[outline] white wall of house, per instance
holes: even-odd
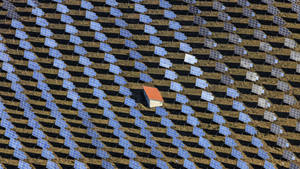
[[[150,106],[150,108],[154,107],[158,107],[163,105],[163,102],[155,100],[150,100],[149,108]]]

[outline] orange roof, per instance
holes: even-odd
[[[150,100],[155,100],[163,102],[163,99],[158,89],[153,87],[143,86],[145,92],[149,99]]]

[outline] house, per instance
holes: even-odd
[[[163,105],[163,99],[158,89],[154,87],[143,86],[144,92],[145,97],[150,108],[154,107],[158,107]]]

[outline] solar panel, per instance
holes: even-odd
[[[100,89],[94,88],[93,93],[94,96],[100,98],[105,98],[107,96],[104,91]]]
[[[176,94],[176,101],[180,103],[185,104],[188,102],[188,98],[184,95],[177,93]]]
[[[300,132],[300,122],[297,122],[296,125],[295,130],[296,128],[296,131]]]
[[[57,6],[56,11],[63,13],[64,13],[64,14],[69,12],[69,11],[68,7],[62,4],[58,3],[57,2]]]
[[[111,106],[109,102],[109,101],[106,100],[102,98],[100,98],[99,101],[98,105],[101,107],[106,108],[111,108]]]
[[[283,102],[286,104],[291,105],[295,105],[297,102],[296,98],[293,96],[292,96],[285,94],[284,97]]]
[[[119,9],[111,7],[110,10],[110,15],[117,17],[121,17],[123,14]]]
[[[37,89],[38,88],[41,90],[49,91],[50,89],[48,86],[48,84],[41,81],[38,81]]]
[[[22,24],[23,23],[15,19],[12,19],[11,24],[11,26],[17,29],[23,29],[24,27],[24,25]]]
[[[227,88],[226,95],[230,97],[235,98],[239,97],[239,92],[236,90],[231,88]]]
[[[300,169],[300,166],[299,166],[296,164],[292,162],[290,162],[290,166],[289,169]]]
[[[183,88],[180,83],[175,82],[171,81],[170,88],[172,90],[178,92],[180,92],[184,89]]]
[[[297,61],[300,61],[300,52],[292,51],[291,51],[290,55],[290,59]]]
[[[22,49],[28,50],[32,49],[32,47],[31,43],[24,40],[20,40],[19,43],[19,47],[24,48]],[[4,51],[2,49],[4,48],[0,49],[0,51]]]
[[[68,15],[62,14],[61,15],[61,22],[63,22],[69,24],[73,23],[74,21],[72,17]]]
[[[172,7],[172,6],[168,1],[164,0],[160,0],[159,6],[162,8],[168,9]]]
[[[139,163],[140,162],[135,161],[132,159],[130,159],[129,162],[129,167],[135,169],[142,169],[142,168]]]
[[[137,105],[134,99],[127,97],[125,97],[125,99],[124,104],[130,107],[136,107]]]
[[[114,83],[118,84],[119,85],[123,85],[127,84],[127,82],[125,78],[121,76],[115,75],[114,78]]]
[[[197,127],[193,127],[193,134],[199,137],[205,136],[205,134],[203,130],[203,129]]]
[[[92,63],[89,59],[89,58],[82,56],[80,56],[79,59],[79,63],[85,66],[88,66],[92,64]]]
[[[86,168],[85,164],[76,160],[75,159],[74,165],[74,169],[86,169]],[[78,151],[74,150],[75,151],[79,153]],[[71,151],[70,149],[70,153],[71,155]],[[76,157],[76,159],[77,159],[77,158]]]
[[[214,98],[214,97],[212,93],[210,92],[209,92],[202,90],[201,99],[205,100],[206,101],[210,102],[215,99]]]
[[[84,74],[90,77],[92,77],[96,76],[96,73],[94,69],[88,67],[84,67]]]
[[[107,152],[103,150],[98,148],[96,154],[97,156],[102,158],[105,159],[109,158],[109,156]],[[103,162],[103,161],[102,160],[102,162]]]
[[[196,15],[196,14],[200,14],[201,12],[201,10],[195,6],[190,5],[189,8],[189,12]]]
[[[224,63],[216,62],[215,70],[220,72],[224,73],[229,70],[228,69],[228,68]]]
[[[292,49],[296,48],[297,44],[297,42],[295,40],[287,38],[285,38],[285,40],[284,44],[287,48],[288,47]]]
[[[75,109],[81,110],[85,108],[85,107],[82,102],[75,100],[73,100],[72,107],[77,108]]]
[[[181,29],[182,26],[181,26],[179,22],[174,21],[170,20],[169,23],[169,28],[172,29],[179,31],[177,30]]]
[[[93,21],[97,20],[98,18],[97,14],[94,12],[86,10],[85,18]]]
[[[205,25],[207,22],[205,19],[199,16],[194,16],[193,24],[194,23],[198,25]]]
[[[260,79],[259,78],[259,77],[257,73],[255,72],[253,72],[247,71],[246,75],[246,79],[247,79],[254,82]]]
[[[243,8],[243,15],[247,17],[251,18],[255,16],[255,14],[251,9],[247,8]]]
[[[240,65],[245,68],[248,69],[252,68],[253,66],[253,64],[251,60],[249,59],[241,58],[241,62]]]
[[[20,169],[31,169],[30,165],[28,163],[21,160],[19,160],[18,167]]]
[[[16,37],[20,39],[24,39],[23,40],[28,38],[28,35],[26,34],[27,33],[18,29],[16,29],[15,36]]]
[[[225,22],[224,25],[224,30],[229,32],[233,32],[236,31],[237,28],[232,24],[228,22]]]
[[[292,161],[296,159],[296,157],[294,153],[290,151],[286,150],[284,150],[283,154],[283,158],[285,158],[287,160]]]
[[[67,123],[62,119],[56,119],[55,124],[57,126],[61,128],[64,128],[68,127]],[[70,132],[66,129],[66,130],[68,133]],[[70,135],[69,135],[70,137],[72,136]]]
[[[94,7],[91,2],[85,1],[86,0],[81,0],[81,8],[83,8],[89,10],[93,9]]]
[[[187,118],[187,123],[195,127],[196,126],[200,124],[200,123],[197,118],[190,115],[188,115]]]
[[[209,57],[215,60],[218,60],[223,58],[223,56],[219,51],[215,50],[210,50],[210,54]]]
[[[147,12],[147,8],[143,5],[136,3],[135,6],[134,10],[135,10],[136,12],[143,13]]]
[[[278,137],[277,141],[277,145],[283,148],[288,148],[289,147],[289,143],[285,138],[279,137]]]
[[[129,149],[126,149],[125,147],[124,151],[124,155],[131,159],[136,158],[136,156],[135,152]]]
[[[172,62],[168,59],[164,58],[160,58],[160,64],[158,64],[162,67],[169,69],[171,66],[172,68]]]
[[[162,116],[166,116],[169,114],[167,112],[164,108],[160,107],[156,107],[155,113],[158,115]]]
[[[265,52],[271,52],[272,50],[272,46],[268,43],[264,42],[260,42],[260,46],[259,49]]]
[[[146,128],[141,128],[141,130],[140,134],[145,137],[146,137],[146,144],[147,142],[147,138],[149,138],[153,137],[149,130],[145,129]],[[153,141],[154,141],[154,140],[153,139]]]
[[[183,158],[186,159],[190,157],[189,153],[187,153],[189,152],[185,150],[180,147],[179,149],[178,147],[178,155]]]
[[[254,136],[252,136],[252,138],[251,143],[255,146],[259,148],[263,147],[263,144],[261,140]]]
[[[273,4],[274,2],[274,0],[263,0],[261,1],[267,4]]]
[[[73,35],[71,34],[70,36],[70,40],[68,40],[72,43],[77,44],[75,45],[80,45],[82,42],[83,44],[83,42],[79,36]]]
[[[120,26],[118,27],[123,27],[123,28],[128,26],[127,22],[119,18],[115,18],[115,25]]]
[[[234,81],[229,75],[226,75],[222,74],[221,77],[221,83],[225,84],[226,85],[231,85],[235,82]]]
[[[57,45],[56,41],[47,37],[45,39],[44,45],[50,47],[50,48],[54,48],[58,46]]]
[[[105,59],[105,61],[113,64],[113,63],[117,62],[117,60],[114,55],[106,53],[105,54],[104,61]]]
[[[132,146],[129,141],[123,138],[120,138],[119,141],[119,145],[127,149],[131,147]]]
[[[106,4],[110,6],[113,6],[114,7],[118,5],[118,2],[115,0],[106,0]]]
[[[10,73],[14,72],[15,70],[13,66],[14,65],[9,64],[11,63],[3,62],[2,65],[2,70],[3,70]]]
[[[257,20],[250,18],[248,21],[248,26],[252,27],[253,28],[258,29],[262,26],[261,25]]]
[[[215,113],[214,112],[213,121],[216,123],[222,125],[224,123],[226,123],[225,118],[224,120],[223,116],[219,115]]]
[[[274,15],[273,18],[273,23],[278,24],[276,25],[282,26],[286,23],[283,18],[279,17],[281,16]]]
[[[212,39],[206,38],[205,37],[204,46],[208,48],[213,48],[217,47],[217,43]]]
[[[258,106],[264,108],[268,108],[272,105],[271,104],[268,100],[261,98],[259,98],[258,101]]]
[[[226,127],[222,125],[220,125],[219,129],[219,133],[225,135],[223,136],[227,136],[231,135],[231,133],[229,129],[229,128]]]
[[[132,37],[132,36],[131,32],[125,29],[121,28],[120,31],[120,35],[126,38],[128,38]]]
[[[148,24],[152,22],[152,20],[150,16],[142,14],[140,14],[140,16],[139,21],[143,23]]]
[[[257,94],[257,95],[261,95],[264,94],[264,90],[263,86],[259,86],[259,85],[254,84],[253,83],[251,92]]]
[[[237,3],[239,5],[243,7],[249,7],[250,5],[250,3],[246,0],[238,0]]]
[[[137,118],[142,117],[142,115],[139,110],[135,109],[131,107],[130,110],[130,115]]]
[[[98,148],[100,148],[104,147],[104,146],[102,142],[96,138],[92,138],[92,145],[93,145]]]
[[[42,36],[49,37],[53,36],[53,34],[51,30],[43,27],[41,27],[40,33]]]
[[[230,147],[234,147],[237,146],[237,145],[234,139],[231,138],[226,136],[225,139],[225,144]]]
[[[171,80],[174,80],[178,78],[178,75],[173,71],[167,69],[166,68],[165,75],[164,77]]]
[[[150,25],[145,24],[144,31],[144,32],[152,35],[158,32],[156,31],[158,30],[154,29],[156,28]]]
[[[215,169],[222,169],[223,167],[222,168],[221,163],[213,159],[211,159],[210,162],[210,167],[214,168]]]
[[[49,55],[53,57],[58,58],[62,56],[62,54],[59,50],[51,48],[49,50]],[[75,47],[76,49],[76,46]]]
[[[46,149],[43,149],[41,155],[43,157],[49,160],[51,160],[55,158],[52,152]]]
[[[236,149],[234,148],[232,148],[231,155],[237,159],[242,159],[243,157],[242,153]]]
[[[15,148],[13,156],[20,160],[24,160],[28,157],[26,155],[23,151],[16,149]]]
[[[63,80],[63,88],[65,88],[71,90],[75,89],[75,87],[73,83],[74,82],[71,82],[67,80]]]
[[[226,9],[226,8],[222,3],[218,1],[214,1],[213,4],[213,9],[218,11],[222,11]]]
[[[102,162],[102,167],[105,169],[114,169],[113,165],[109,162],[107,162],[107,161],[103,159]],[[103,156],[102,158],[104,158]],[[107,158],[108,158],[108,157],[107,156]]]
[[[265,62],[269,64],[273,65],[278,63],[278,59],[274,56],[272,55],[266,54]]]
[[[271,129],[269,130],[275,134],[282,134],[283,132],[283,130],[279,125],[272,123],[270,128]]]
[[[74,34],[78,33],[78,30],[76,29],[77,28],[71,25],[67,24],[66,23],[65,32],[72,34]]]
[[[162,41],[159,37],[150,35],[149,41],[151,43],[149,44],[158,45],[162,44]]]
[[[237,55],[238,55],[242,56],[247,55],[248,51],[247,53],[247,50],[243,47],[235,45],[234,53]]]
[[[172,19],[176,18],[176,14],[172,11],[168,10],[164,10],[164,17],[168,19]]]
[[[140,80],[144,82],[148,83],[152,82],[152,78],[147,74],[141,72],[140,75]]]
[[[19,19],[19,17],[20,17],[16,11],[12,10],[9,9],[6,16],[9,18],[15,19]]]
[[[173,137],[172,141],[173,142],[171,143],[177,147],[182,148],[180,147],[184,147],[184,143],[182,141],[175,137]]]
[[[288,28],[279,26],[279,30],[278,33],[283,36],[287,37],[291,35],[292,34],[291,30],[290,32]]]
[[[180,46],[179,50],[180,50],[184,52],[188,53],[192,51],[192,47],[188,44],[186,43],[180,42]]]
[[[195,86],[198,87],[203,88],[201,89],[206,89],[204,88],[208,87],[208,82],[207,84],[206,80],[201,80],[203,79],[196,78],[196,82]]]
[[[119,93],[125,96],[131,96],[132,94],[129,88],[123,87],[125,86],[120,86]]]
[[[7,129],[9,129],[14,128],[14,125],[9,121],[5,119],[2,119],[1,122],[1,126]]]
[[[100,23],[92,21],[90,21],[90,29],[97,31],[101,31],[103,28]]]
[[[230,33],[229,36],[229,42],[236,44],[238,44],[242,42],[242,40],[238,34],[234,34]]]
[[[185,57],[184,62],[191,64],[193,64],[197,63],[198,60],[197,60],[195,56],[189,54],[185,54]]]
[[[245,128],[245,132],[246,132],[251,135],[256,135],[257,133],[256,129],[252,126],[248,124],[246,124]]]
[[[69,74],[70,73],[62,69],[59,69],[58,75],[60,78],[67,79],[71,78],[71,75]]]
[[[170,127],[174,125],[171,120],[165,117],[162,117],[161,119],[161,123],[163,126]]]
[[[267,9],[268,13],[269,13],[273,15],[278,15],[280,11],[279,10],[279,9],[271,4],[268,4],[268,8]]]
[[[231,17],[225,12],[218,12],[218,19],[224,21],[224,22],[232,20],[231,19]]]
[[[28,122],[28,126],[32,127],[33,128],[40,128],[41,127],[37,121],[33,119],[29,119]]]
[[[11,89],[17,92],[22,92],[24,90],[22,86],[20,84],[12,82],[11,85]]]
[[[125,46],[129,48],[137,48],[138,46],[135,42],[131,40],[125,39]]]
[[[112,51],[112,49],[110,45],[105,43],[101,43],[100,41],[100,50],[101,50],[108,53],[111,51]]]
[[[134,59],[138,59],[137,60],[142,58],[142,55],[138,52],[134,50],[130,50],[129,56]]]
[[[1,52],[0,51],[0,60],[4,62],[9,62],[10,60],[10,58],[8,54]],[[30,58],[24,57],[28,59]],[[1,51],[1,48],[0,50]],[[35,58],[34,57],[34,59],[35,59]]]
[[[15,131],[12,130],[8,128],[6,128],[4,135],[7,137],[11,138],[10,139],[14,138],[14,139],[18,138],[18,136]]]
[[[280,91],[288,92],[286,91],[290,90],[289,84],[285,82],[278,80],[277,85],[277,89],[282,90]]]
[[[38,128],[33,128],[32,135],[38,138],[45,138],[45,135],[42,130],[36,129]]]
[[[55,163],[49,160],[48,159],[46,166],[47,169],[51,169],[49,168],[54,169],[59,169],[58,165]]]
[[[67,98],[74,100],[78,100],[80,96],[79,97],[78,93],[70,90],[67,92]]]
[[[16,82],[20,80],[18,76],[12,73],[7,73],[6,78],[8,80],[14,82]]]
[[[47,27],[49,23],[48,23],[46,19],[40,17],[36,17],[36,24],[42,27]]]
[[[167,128],[167,135],[174,138],[179,137],[179,135],[177,131],[171,128]]]

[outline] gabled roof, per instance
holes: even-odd
[[[144,90],[146,94],[150,101],[151,100],[155,100],[163,102],[163,99],[158,89],[153,87],[143,86]]]

